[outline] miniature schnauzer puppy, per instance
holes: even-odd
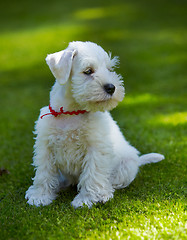
[[[36,169],[33,185],[27,190],[25,197],[30,205],[49,205],[56,197],[61,188],[77,184],[78,193],[72,202],[72,207],[77,208],[86,205],[90,208],[95,203],[100,202],[104,203],[113,197],[115,189],[125,188],[135,179],[139,166],[149,163],[156,162],[163,160],[164,156],[156,153],[152,153],[139,156],[139,152],[127,142],[116,123],[112,118],[108,111],[117,106],[118,102],[122,101],[124,96],[124,89],[121,76],[115,73],[114,69],[115,65],[119,62],[117,57],[111,58],[111,54],[107,54],[101,47],[94,43],[90,42],[71,42],[65,50],[48,55],[46,61],[56,81],[50,93],[50,105],[42,108],[35,127],[36,141],[34,147],[34,151],[33,164]]]

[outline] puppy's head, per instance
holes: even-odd
[[[57,53],[51,54],[47,56],[46,60],[53,74],[59,83],[63,85],[70,81],[71,81],[71,93],[75,102],[79,105],[81,109],[84,109],[88,111],[100,111],[111,110],[116,106],[118,102],[123,100],[124,94],[124,89],[122,84],[122,80],[121,76],[116,74],[113,69],[118,62],[117,56],[112,59],[110,54],[108,55],[101,47],[94,43],[88,42],[71,42],[66,50]]]

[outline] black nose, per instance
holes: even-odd
[[[108,84],[104,85],[104,88],[106,92],[112,96],[115,91],[115,86],[112,84]]]

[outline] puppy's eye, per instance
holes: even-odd
[[[92,68],[87,68],[89,69],[86,69],[83,73],[87,75],[91,75],[93,72],[94,74],[94,72]]]

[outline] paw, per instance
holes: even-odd
[[[88,207],[89,208],[91,208],[94,202],[91,198],[91,197],[88,196],[83,194],[79,193],[74,199],[71,203],[71,204],[75,209],[81,207],[85,206],[84,205]]]
[[[26,202],[30,205],[34,205],[38,207],[39,206],[44,205],[42,206],[48,205],[56,198],[56,194],[52,194],[43,190],[42,188],[35,188],[34,186],[30,186],[26,193],[25,198],[25,199],[29,200]]]
[[[79,193],[74,199],[71,203],[71,204],[75,209],[81,207],[88,206],[86,207],[91,208],[93,204],[98,203],[96,202],[100,202],[104,203],[108,201],[109,199],[113,198],[113,193],[107,195],[99,196],[96,197],[96,194],[94,197],[90,195],[87,193],[88,194]]]

